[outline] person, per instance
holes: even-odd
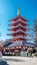
[[[32,57],[32,52],[30,52],[30,57]]]
[[[2,52],[0,50],[0,60],[2,60]]]
[[[33,49],[32,48],[28,48],[27,51],[27,58],[28,56],[32,57],[32,53]]]
[[[27,52],[27,56],[28,58],[28,54]]]

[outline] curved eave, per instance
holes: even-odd
[[[16,41],[21,40],[27,41],[27,39],[23,38],[13,38],[12,41],[15,41],[18,40]]]
[[[27,31],[20,30],[16,30],[18,31],[13,31],[14,34],[19,33],[25,33]]]
[[[26,31],[31,29],[28,29],[24,27],[24,29],[22,26],[18,26],[15,28],[7,29],[10,31],[15,31],[19,30]]]
[[[18,23],[9,24],[9,26],[16,26],[20,24],[23,26],[28,26],[30,25],[22,22],[23,23],[16,22]]]
[[[27,22],[28,20],[19,15],[18,16],[11,20],[8,21],[14,22],[20,18],[21,20],[22,18],[22,20]]]
[[[8,31],[10,31],[17,32],[18,30],[26,32],[25,31],[30,30],[28,29],[8,29]]]
[[[16,37],[18,38],[13,38],[12,41],[17,41],[22,40],[26,41],[30,40],[30,39],[22,37]]]
[[[8,29],[8,31],[12,31],[15,32],[19,30],[19,29]],[[21,30],[25,32],[26,31],[30,29],[20,29]]]
[[[13,28],[19,28],[17,27],[21,28],[19,27],[24,28],[26,29],[26,27],[20,24],[16,26],[13,26]]]
[[[15,49],[15,46],[16,48],[18,47],[18,50],[20,45],[20,48],[23,46],[23,47],[30,47],[31,48],[31,47],[34,47],[36,45],[30,42],[30,43],[29,42],[25,42],[25,41],[22,44],[18,42],[14,42],[13,44],[10,44],[10,45],[6,46],[6,48],[11,48],[11,47],[14,47],[14,48],[11,49]],[[16,43],[14,44],[14,43]],[[19,43],[19,44],[18,43]]]
[[[15,34],[27,34],[23,31],[19,30],[15,32],[12,33]]]
[[[18,32],[19,33],[8,34],[6,35],[13,36],[20,35],[27,36],[27,34],[26,33]]]

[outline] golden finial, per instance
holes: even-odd
[[[20,7],[18,7],[18,15],[20,15]]]

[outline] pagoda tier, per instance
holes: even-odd
[[[21,27],[24,28],[26,27],[20,24],[16,25],[18,26],[13,26],[13,28]]]
[[[17,23],[13,24],[15,23],[11,24],[8,25],[10,26],[17,26],[18,25],[18,21]],[[20,23],[21,25],[26,26],[30,26],[28,24]]]
[[[21,31],[17,32],[15,34],[15,32],[12,34],[8,34],[6,35],[13,36],[17,36],[21,35],[26,36],[27,34]]]
[[[25,32],[25,31],[29,30],[29,29],[21,27],[21,26],[17,27],[14,28],[8,29],[10,31],[15,31],[15,32],[19,30],[21,30]]]
[[[17,17],[11,20],[8,21],[13,22],[14,22],[18,20],[18,19],[22,19],[20,20],[27,22],[28,20],[19,15]]]
[[[8,25],[11,26],[18,26],[16,25],[20,24],[24,26],[29,26],[29,25],[21,21],[17,21],[19,22],[16,22]]]
[[[19,38],[14,38],[10,41],[18,41],[22,40],[27,41],[27,39],[18,37]]]

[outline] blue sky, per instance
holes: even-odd
[[[0,24],[1,24],[0,28],[0,32],[1,36],[0,35],[0,40],[4,39],[8,39],[12,37],[7,36],[8,33],[12,33],[10,32],[6,29],[11,28],[7,25],[10,24],[9,20],[17,16],[18,5],[19,7],[20,5],[20,15],[29,20],[28,24],[30,24],[30,27],[29,28],[33,27],[34,19],[36,18],[37,14],[37,0],[0,0]],[[31,33],[33,32],[28,31]]]

